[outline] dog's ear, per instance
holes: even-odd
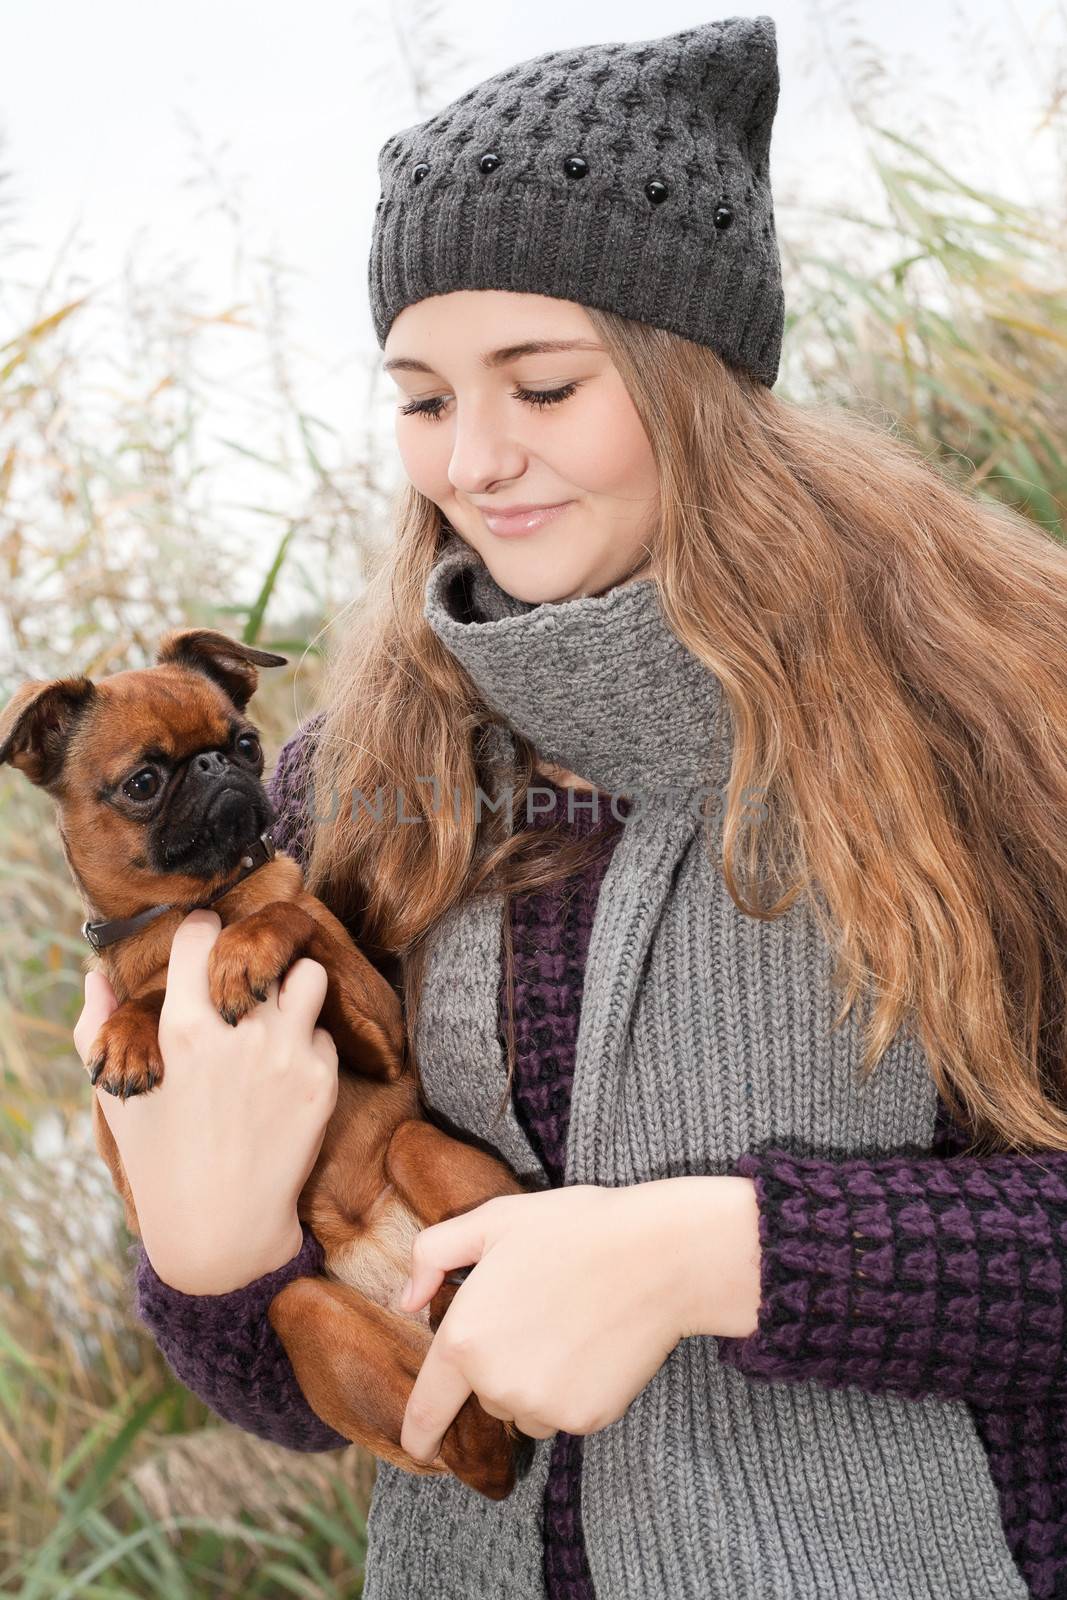
[[[51,681],[29,681],[21,686],[0,716],[0,763],[9,763],[24,772],[31,782],[45,788],[51,787],[60,775],[71,733],[97,691],[87,677],[70,677]]]
[[[258,649],[213,630],[172,630],[161,640],[156,659],[158,665],[173,663],[199,670],[222,687],[239,710],[243,711],[258,687],[258,667],[274,667],[286,664],[287,657]]]

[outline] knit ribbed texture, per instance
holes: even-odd
[[[267,787],[268,796],[274,813],[272,831],[277,849],[291,855],[305,870],[310,859],[314,833],[313,812],[308,790],[311,761],[317,734],[323,720],[321,712],[307,721],[287,742],[280,751]]]
[[[948,1162],[932,1180],[923,1160],[848,1161],[828,1171],[824,1161],[742,1156],[735,1170],[759,1179],[771,1213],[779,1219],[775,1238],[765,1244],[760,1350],[738,1356],[744,1370],[775,1377],[780,1362],[834,1387],[856,1382],[872,1393],[886,1389],[916,1397],[957,1395],[984,1409],[1039,1400],[1067,1404],[1067,1349],[1064,1344],[1062,1263],[1055,1251],[1067,1242],[1067,1187],[1062,1170],[1047,1170],[1047,1157],[1006,1156]],[[909,1312],[900,1324],[884,1315],[894,1296]],[[984,1327],[975,1325],[978,1304],[982,1304]]]
[[[316,1238],[304,1227],[302,1248],[287,1264],[230,1293],[221,1295],[187,1295],[160,1280],[142,1246],[136,1244],[135,1305],[139,1316],[152,1333],[175,1375],[222,1418],[257,1436],[295,1450],[317,1451],[348,1446],[350,1442],[323,1422],[307,1404],[283,1345],[266,1318],[273,1297],[297,1277],[318,1275],[323,1269],[323,1251]]]
[[[539,777],[540,803],[550,793],[552,805],[528,818],[532,828],[560,822],[576,838],[598,832],[605,844],[602,853],[579,873],[560,883],[511,897],[510,921],[515,965],[514,1009],[516,1054],[513,1099],[518,1118],[539,1157],[552,1187],[563,1184],[567,1130],[585,962],[599,888],[606,865],[623,825],[599,796],[571,792]],[[553,1441],[544,1500],[544,1570],[548,1600],[596,1600],[582,1536],[580,1500],[583,1439],[560,1430]],[[508,1020],[506,983],[500,982],[499,1035],[504,1045]],[[624,802],[616,807],[623,817],[628,809]]]
[[[307,1408],[281,1346],[266,1378],[256,1355],[263,1342],[266,1308],[274,1292],[265,1279],[222,1297],[186,1297],[160,1286],[143,1254],[138,1278],[167,1292],[141,1292],[139,1308],[180,1378],[223,1417],[292,1448],[329,1448],[337,1436]],[[847,1161],[810,1160],[803,1163],[812,1189],[836,1180],[840,1191],[830,1207],[810,1203],[787,1212],[773,1172],[782,1159],[796,1168],[795,1158],[773,1152],[740,1158],[758,1188],[764,1292],[756,1331],[747,1340],[719,1339],[720,1361],[746,1363],[753,1374],[786,1384],[810,1377],[796,1348],[817,1347],[827,1381],[834,1382],[828,1363],[836,1350],[848,1358],[854,1293],[828,1317],[819,1304],[820,1255],[827,1218],[852,1233]],[[1028,1388],[1021,1365],[1011,1365],[998,1404],[974,1413],[999,1493],[1004,1532],[1034,1596],[1046,1600],[1067,1594],[1067,1406],[1061,1393]],[[1019,1324],[1027,1333],[1032,1325],[1027,1285],[1034,1276],[1058,1283],[1058,1319],[1062,1325],[1065,1245],[1062,1204],[1044,1174],[1067,1182],[1067,1156],[1044,1155],[1037,1166],[1028,1156],[959,1157],[966,1142],[939,1105],[935,1149],[952,1161],[926,1157],[907,1163],[922,1189],[907,1208],[905,1227],[939,1211],[945,1171],[980,1173],[993,1162],[1031,1185],[1026,1237],[1042,1240],[1028,1251]],[[866,1298],[863,1325],[881,1330],[883,1340],[910,1332],[913,1354],[952,1395],[960,1393],[958,1372],[941,1356],[935,1363],[922,1354],[922,1340],[937,1339],[938,1325],[924,1311],[931,1295],[942,1305],[954,1294],[943,1250],[922,1254],[921,1270]],[[581,1439],[554,1446],[544,1505],[545,1565],[552,1583],[579,1582],[585,1563],[580,1520]],[[302,861],[311,839],[303,786],[317,718],[284,746],[271,783],[278,840]],[[541,930],[539,940],[517,938],[517,967],[539,942],[551,952],[566,935],[554,930],[569,898],[559,892],[515,897],[512,926],[524,918]],[[1004,1295],[996,1274],[985,1271],[966,1307],[966,1334],[980,1347],[999,1335]],[[539,1006],[531,983],[518,991],[518,1036],[536,1046]],[[989,1207],[965,1184],[960,1193],[979,1247],[989,1249]],[[553,1021],[553,1032],[540,1040],[565,1081],[573,1066],[563,1025]],[[575,888],[569,902],[582,918],[606,863],[606,857],[586,869],[587,885]],[[557,1120],[541,1148],[559,1141],[570,1108],[560,1099],[542,1109]],[[528,1069],[542,1083],[538,1055],[519,1049],[516,1099]],[[874,1366],[845,1380],[862,1387],[893,1387]],[[568,1011],[568,997],[554,985],[552,1016]],[[862,1164],[870,1173],[891,1173],[893,1158]],[[556,1588],[568,1600],[588,1600],[580,1588]],[[1041,1313],[1049,1310],[1047,1287],[1039,1289]],[[889,1209],[890,1222],[901,1226],[901,1208]],[[573,960],[565,971],[579,983]],[[318,1427],[321,1443],[306,1444]]]
[[[516,1066],[513,1095],[518,1116],[553,1187],[563,1183],[568,1117],[585,961],[601,878],[623,825],[601,800],[598,815],[592,808],[589,795],[574,790],[569,800],[568,791],[539,776],[540,804],[550,795],[552,804],[530,817],[531,827],[563,824],[574,838],[585,838],[596,832],[604,839],[604,853],[578,874],[552,886],[512,896],[511,925],[515,964],[514,994]],[[503,1046],[507,1024],[507,986],[500,982],[499,1032]]]
[[[729,756],[720,720],[700,715],[722,692],[665,627],[656,586],[642,581],[576,600],[494,612],[491,580],[481,583],[480,615],[471,616],[461,568],[482,566],[474,551],[450,549],[436,563],[425,593],[427,622],[511,727],[551,760],[607,790],[624,774],[646,792],[624,826],[601,883],[586,962],[565,1163],[566,1182],[621,1185],[676,1175],[728,1173],[746,1151],[865,1157],[931,1148],[938,1097],[920,1044],[902,1031],[863,1083],[863,1018],[853,1012],[833,1031],[840,995],[829,982],[836,958],[803,896],[774,922],[740,915],[708,851],[694,803],[698,781]],[[580,1506],[587,1558],[596,1591],[615,1600],[809,1600],[862,1595],[868,1600],[945,1596],[1007,1600],[1027,1593],[1005,1539],[988,1462],[966,1402],[757,1380],[719,1361],[716,1337],[682,1339],[618,1421],[584,1439]],[[448,1599],[468,1595],[542,1598],[542,1501],[552,1446],[540,1441],[529,1473],[507,1501],[493,1507],[453,1480],[416,1480],[388,1466],[379,1472],[370,1514],[366,1600]],[[432,938],[414,1045],[427,1104],[456,1127],[493,1145],[520,1175],[543,1185],[547,1178],[509,1100],[497,1115],[504,1070],[497,1025],[502,917],[492,895],[452,907]],[[500,724],[494,778],[513,772],[514,746]]]
[[[667,630],[653,579],[637,579],[601,595],[535,606],[504,593],[459,534],[449,534],[430,581],[429,611],[434,631],[460,661],[486,702],[519,729],[537,727],[540,760],[583,776],[610,793],[642,796],[646,790],[673,789],[678,800],[705,776],[711,788],[722,790],[729,770],[729,712],[719,681]],[[558,688],[553,694],[537,671],[523,671],[527,651],[554,674]],[[471,619],[492,608],[495,620],[475,624]]]
[[[997,1487],[1005,1536],[1014,1557],[1039,1600],[1067,1595],[1067,1350],[1064,1337],[1067,1235],[1067,1155],[954,1156],[932,1168],[929,1159],[800,1160],[782,1153],[741,1156],[735,1170],[754,1179],[760,1209],[761,1299],[758,1329],[746,1340],[720,1340],[720,1359],[753,1377],[794,1382],[805,1377],[835,1388],[853,1385],[871,1393],[962,1398],[969,1403]]]
[[[721,18],[662,38],[554,51],[521,62],[477,85],[428,120],[399,131],[385,142],[377,159],[381,190],[375,213],[368,277],[373,322],[380,345],[402,308],[423,298],[463,289],[496,289],[557,297],[643,321],[707,345],[769,387],[777,378],[784,323],[784,305],[769,172],[769,148],[779,89],[775,25],[771,16]]]

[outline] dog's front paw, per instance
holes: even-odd
[[[164,1070],[158,1042],[158,1009],[146,1007],[134,1001],[119,1006],[104,1023],[95,1038],[87,1064],[91,1083],[122,1099],[147,1092],[162,1082]]]
[[[291,964],[294,952],[291,939],[280,925],[256,913],[222,929],[211,951],[208,974],[210,999],[226,1022],[234,1025],[266,997],[270,984],[281,977]]]

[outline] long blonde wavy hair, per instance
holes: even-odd
[[[721,680],[735,729],[727,806],[716,827],[723,877],[740,914],[773,919],[806,894],[833,946],[842,1005],[834,1026],[865,1001],[864,1071],[872,1071],[901,1025],[916,1030],[938,1090],[981,1148],[1067,1150],[1066,982],[1067,937],[1067,552],[1033,524],[956,486],[914,446],[857,413],[785,401],[696,342],[591,307],[587,314],[630,392],[658,465],[661,507],[648,547],[668,626]],[[316,797],[402,793],[414,826],[348,803],[315,829],[307,884],[356,930],[370,953],[396,958],[412,1030],[429,935],[448,909],[475,892],[502,894],[507,995],[513,980],[507,897],[567,877],[604,845],[599,834],[576,840],[554,826],[512,832],[497,811],[475,812],[494,715],[423,618],[424,585],[449,531],[437,506],[411,486],[399,498],[394,544],[355,611],[327,676],[324,713],[308,775]],[[535,778],[537,751],[517,736],[516,817]],[[762,789],[767,821],[752,829],[743,797]],[[434,774],[450,803],[435,805],[425,775]],[[511,1018],[508,1083],[515,1065]]]

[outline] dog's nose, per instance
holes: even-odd
[[[221,776],[229,770],[229,763],[227,758],[221,751],[211,751],[198,754],[194,759],[193,766],[195,770],[208,776],[215,777]]]

